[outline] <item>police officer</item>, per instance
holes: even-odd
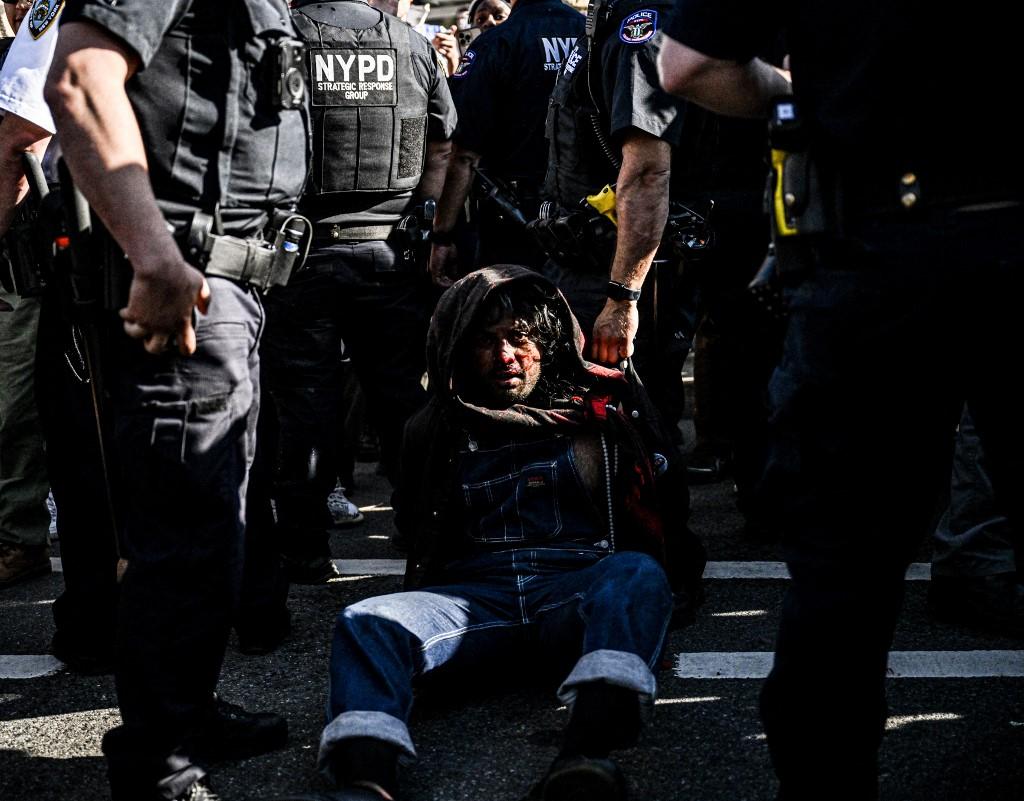
[[[668,88],[728,114],[770,117],[776,168],[775,241],[791,307],[782,360],[771,381],[772,447],[762,489],[779,519],[791,581],[783,604],[774,664],[762,693],[762,714],[782,799],[872,799],[878,796],[877,753],[886,721],[885,683],[887,658],[901,603],[906,567],[930,527],[939,493],[948,486],[951,436],[966,398],[989,460],[997,505],[1007,512],[1014,532],[1023,530],[1024,428],[1013,371],[1022,343],[1018,304],[1024,284],[1024,155],[1020,145],[1021,125],[1005,119],[1005,84],[1021,77],[1016,29],[1006,9],[990,1],[973,6],[935,36],[922,37],[930,22],[925,4],[872,0],[858,5],[762,2],[758,0],[679,0],[662,57],[662,77]],[[755,54],[779,31],[786,33],[793,70],[793,87]],[[864,356],[868,354],[879,401],[863,403]],[[1021,543],[1017,534],[1017,588],[1003,599],[1019,598]],[[968,765],[975,744],[965,741],[961,756]],[[954,51],[957,65],[936,72]],[[967,336],[948,337],[951,322]]]
[[[49,520],[45,505],[48,487],[43,446],[34,392],[36,340],[40,313],[39,298],[19,289],[9,258],[11,250],[6,239],[0,241],[0,371],[5,376],[0,389],[0,589],[30,578],[50,573],[47,532]],[[52,135],[52,119],[41,98],[42,76],[32,69],[37,52],[52,48],[54,36],[35,40],[26,30],[7,69],[3,70],[15,36],[0,38],[0,237],[4,237],[14,219],[16,208],[27,191],[22,161],[23,153],[30,152],[40,160]],[[15,30],[19,28],[27,8],[20,3],[5,3],[0,17],[5,32],[8,21]],[[27,76],[18,81],[15,72]]]
[[[681,200],[677,166],[691,154],[679,146],[684,138],[684,103],[662,91],[656,84],[655,61],[660,44],[659,32],[670,7],[666,2],[646,3],[634,0],[612,3],[596,0],[588,12],[588,35],[579,41],[566,60],[552,96],[547,123],[550,148],[543,197],[553,203],[548,215],[555,221],[579,213],[584,197],[598,194],[606,185],[615,185],[615,228],[608,222],[585,226],[587,232],[555,252],[543,270],[567,296],[588,338],[589,354],[596,361],[615,366],[633,355],[639,323],[638,303],[648,272],[657,259],[659,287],[649,286],[644,303],[650,304],[640,334],[645,339],[636,359],[654,402],[667,420],[677,420],[683,409],[680,374],[692,331],[692,321],[683,317],[684,302],[672,295],[678,259],[663,243],[671,196]],[[653,300],[657,299],[657,330]],[[549,232],[566,230],[557,224]]]
[[[43,249],[30,246],[50,224],[39,219],[41,199],[36,195],[25,200],[35,213],[23,214],[4,241],[17,266],[15,310],[8,318],[11,328],[0,315],[3,375],[8,376],[3,393],[22,402],[4,410],[0,447],[3,451],[3,501],[0,505],[0,537],[14,523],[23,533],[38,531],[38,569],[50,572],[45,548],[49,516],[44,503],[49,486],[56,506],[64,591],[53,605],[54,624],[53,653],[70,669],[88,674],[112,671],[117,594],[118,535],[115,508],[116,487],[109,480],[110,443],[100,424],[104,404],[92,402],[100,381],[91,381],[84,361],[82,329],[69,320],[70,300],[66,275],[57,276],[53,270],[42,270],[35,259]],[[0,233],[6,229],[19,196],[18,186],[25,183],[23,156],[27,151],[41,161],[48,178],[55,179],[54,154],[60,148],[49,140],[55,124],[43,97],[43,87],[57,40],[61,6],[56,14],[35,14],[28,19],[0,75],[0,108],[7,112],[0,126]],[[3,582],[4,565],[0,565],[0,586]]]
[[[544,124],[548,99],[565,58],[583,32],[584,18],[559,0],[515,0],[509,19],[480,35],[464,55],[450,82],[459,117],[452,155],[432,237],[431,272],[435,280],[444,283],[445,277],[489,264],[514,263],[540,268],[545,254],[524,234],[523,225],[488,197],[485,189],[477,183],[479,253],[466,253],[460,266],[452,232],[474,179],[474,167],[498,184],[526,221],[536,217],[547,158]]]
[[[73,178],[127,258],[108,260],[107,279],[129,265],[130,288],[118,322],[123,331],[106,355],[118,372],[109,381],[126,504],[124,534],[129,565],[122,582],[116,677],[122,723],[103,740],[114,799],[213,799],[200,760],[257,753],[280,745],[286,737],[286,721],[270,713],[254,715],[218,702],[214,694],[240,578],[246,480],[258,404],[257,347],[263,316],[258,289],[281,283],[294,263],[293,209],[307,171],[308,120],[294,66],[299,49],[284,0],[238,0],[225,4],[155,0],[114,3],[92,0],[68,2],[46,91]],[[49,13],[62,4],[37,0],[33,16]],[[201,87],[186,78],[201,71]]]
[[[394,476],[404,420],[423,403],[424,343],[431,305],[423,262],[425,219],[440,192],[455,116],[443,70],[429,42],[406,24],[357,0],[327,3],[297,2],[292,17],[307,45],[315,143],[312,174],[301,208],[315,225],[314,252],[301,274],[279,295],[270,299],[265,351],[269,387],[279,413],[280,441],[278,452],[276,503],[287,569],[292,581],[317,584],[337,575],[328,550],[326,500],[338,476],[333,448],[341,409],[342,371],[339,348],[343,339],[367,399],[371,418],[381,437],[381,460],[390,478]]]

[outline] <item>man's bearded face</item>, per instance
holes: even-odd
[[[541,353],[531,334],[527,323],[513,315],[507,314],[494,324],[483,327],[469,338],[470,366],[481,401],[491,408],[505,408],[518,403],[524,403],[536,387],[541,375]]]

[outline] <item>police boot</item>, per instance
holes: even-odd
[[[624,801],[629,797],[625,776],[609,755],[612,750],[629,747],[635,744],[641,725],[639,697],[636,691],[598,681],[578,686],[562,749],[543,779],[531,792],[528,801]]]
[[[239,706],[215,697],[213,706],[200,732],[192,736],[187,744],[189,752],[199,758],[210,761],[243,759],[277,750],[286,744],[288,736],[288,722],[279,714],[267,712],[250,712]]]
[[[335,746],[329,757],[330,772],[336,779],[338,787],[332,791],[291,795],[274,799],[272,801],[395,801],[399,749],[390,743],[370,737],[344,739]]]

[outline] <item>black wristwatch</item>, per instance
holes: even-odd
[[[641,295],[641,290],[637,289],[632,289],[619,282],[608,280],[606,293],[608,298],[618,301],[638,301]]]
[[[453,231],[444,231],[432,230],[429,234],[428,238],[431,243],[444,246],[451,245],[454,243]]]

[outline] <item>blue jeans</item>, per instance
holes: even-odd
[[[622,552],[602,557],[602,551],[525,548],[477,557],[455,566],[459,579],[453,584],[371,598],[345,608],[336,621],[330,667],[329,722],[321,738],[319,765],[330,776],[330,753],[339,741],[355,737],[371,737],[394,744],[410,757],[416,754],[407,726],[412,706],[414,682],[444,667],[446,675],[480,675],[514,657],[533,656],[549,661],[566,657],[577,661],[557,693],[562,701],[571,705],[579,685],[597,680],[635,690],[643,701],[652,702],[657,687],[653,672],[661,653],[672,608],[671,592],[663,568],[650,556],[636,552]]]

